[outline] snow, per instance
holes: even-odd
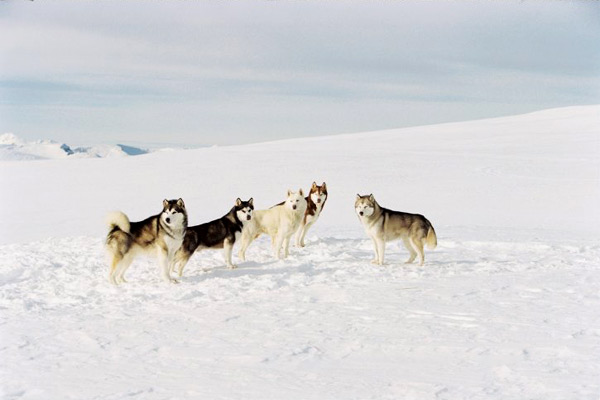
[[[237,146],[156,152],[136,157],[0,162],[2,195],[0,251],[0,399],[179,399],[186,398],[257,399],[274,398],[297,399],[598,399],[600,385],[600,105],[549,110],[520,116],[385,131]],[[307,248],[292,248],[289,260],[274,261],[266,238],[260,237],[248,250],[246,263],[235,259],[237,270],[226,270],[221,252],[208,250],[192,257],[179,286],[161,282],[156,260],[139,258],[127,272],[129,283],[116,287],[107,284],[108,269],[103,251],[104,213],[119,208],[136,221],[158,212],[163,198],[184,197],[192,225],[222,216],[236,199],[254,197],[256,206],[263,209],[283,199],[287,188],[307,188],[313,180],[326,181],[330,196],[321,217],[307,235]],[[388,243],[385,267],[371,266],[372,247],[353,212],[354,196],[372,192],[384,207],[422,213],[436,226],[439,248],[426,252],[425,267],[401,264],[409,256],[399,243]]]

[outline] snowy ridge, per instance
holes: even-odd
[[[31,142],[25,142],[12,133],[0,134],[0,160],[11,161],[18,161],[48,159],[61,159],[119,157],[134,155],[147,154],[147,150],[125,145],[99,145],[87,147],[77,147],[73,148],[66,144],[62,144],[51,140],[39,140]]]
[[[0,398],[29,400],[46,399],[349,399],[597,399],[600,392],[600,185],[600,105],[552,110],[512,117],[404,129],[237,146],[153,152],[145,156],[70,161],[0,162],[0,183],[3,193],[0,215]],[[261,237],[248,248],[246,263],[233,256],[238,269],[226,270],[221,251],[203,251],[192,257],[178,286],[161,283],[155,259],[137,258],[127,273],[128,283],[115,288],[107,283],[108,267],[104,252],[104,216],[108,210],[123,210],[133,222],[158,213],[163,198],[184,198],[192,225],[218,218],[230,209],[236,197],[254,197],[257,208],[266,208],[282,200],[287,188],[308,187],[313,180],[328,182],[329,197],[320,219],[307,235],[307,248],[292,248],[290,258],[279,262],[272,259],[269,238]],[[438,233],[438,249],[426,252],[425,267],[402,264],[409,255],[400,243],[388,243],[384,267],[370,265],[373,249],[353,212],[354,196],[372,192],[384,207],[425,214]]]

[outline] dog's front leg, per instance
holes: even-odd
[[[224,256],[227,268],[233,269],[237,267],[237,266],[232,263],[232,254],[233,244],[229,239],[225,239],[223,247],[224,251]]]
[[[372,264],[378,264],[379,260],[378,245],[377,239],[373,236],[371,236],[371,238],[374,248],[374,257],[371,261]]]
[[[241,243],[240,249],[238,253],[238,257],[243,261],[245,261],[245,253],[250,241],[249,237],[251,236],[246,232],[242,232]]]
[[[293,234],[293,233],[291,234],[285,238],[283,242],[284,258],[287,258],[289,254],[289,243]]]
[[[378,260],[377,264],[379,265],[383,265],[384,263],[385,244],[385,240],[381,239],[376,239],[377,243],[377,248]]]
[[[282,235],[278,232],[275,237],[273,241],[273,249],[274,255],[276,259],[281,259],[281,248],[283,243],[283,239]]]
[[[298,247],[304,247],[304,239],[306,227],[306,225],[303,221],[295,236],[295,246]]]
[[[158,253],[158,257],[160,272],[162,279],[167,282],[174,283],[179,283],[175,279],[171,278],[169,270],[169,264],[171,260],[169,259],[167,250],[159,247]]]

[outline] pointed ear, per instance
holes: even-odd
[[[373,194],[371,194],[369,195],[369,199],[371,202],[375,202],[375,198],[374,198]]]
[[[303,190],[301,187],[298,192],[300,196],[304,196]]]
[[[236,206],[240,206],[242,204],[242,200],[239,198],[237,198],[235,204]]]
[[[359,194],[356,195],[356,200],[360,199],[361,197],[361,195]]]
[[[163,209],[166,209],[168,207],[169,203],[167,199],[164,199],[163,202]]]
[[[316,188],[317,186],[316,182],[314,181],[313,180],[312,187],[312,188]]]
[[[324,181],[322,184],[322,190],[326,190],[327,188],[326,189],[326,184]]]
[[[181,199],[183,198],[179,198],[177,201],[177,205],[182,208],[185,208],[185,205],[183,200]]]
[[[248,203],[251,205],[249,206],[253,206],[253,198],[250,198],[248,201]]]
[[[289,188],[287,191],[287,196],[288,198],[291,194],[292,192]]]

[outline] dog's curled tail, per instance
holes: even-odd
[[[437,245],[437,237],[434,229],[430,222],[426,238],[426,243],[428,248],[430,249],[434,249]]]
[[[114,231],[115,227],[119,228],[122,232],[130,233],[130,222],[127,216],[122,212],[118,211],[114,211],[109,213],[106,217],[106,222],[109,228],[109,231]]]

